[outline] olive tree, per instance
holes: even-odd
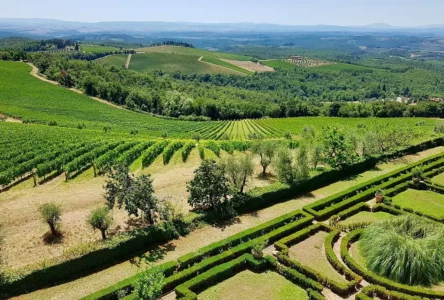
[[[254,171],[254,166],[250,155],[242,155],[237,157],[233,156],[228,156],[228,158],[223,161],[222,164],[225,169],[228,178],[238,193],[243,193],[248,179],[253,175]]]
[[[105,240],[106,238],[106,232],[109,228],[113,222],[113,218],[108,207],[104,206],[105,207],[100,207],[92,210],[87,220],[93,229],[97,229],[101,231],[102,239]]]
[[[271,142],[258,141],[253,144],[251,149],[253,153],[258,155],[260,159],[260,163],[262,167],[262,177],[265,177],[267,168],[272,162],[277,152],[277,148],[275,145],[275,143]]]
[[[61,219],[61,210],[60,206],[54,203],[46,203],[42,205],[38,209],[41,215],[42,220],[49,225],[51,232],[52,235],[55,236],[58,234],[57,228],[60,223]]]
[[[303,180],[307,179],[309,176],[309,171],[308,150],[306,146],[302,145],[296,155],[296,158],[293,154],[289,149],[285,147],[280,149],[277,156],[276,167],[278,177],[280,181],[291,185]]]

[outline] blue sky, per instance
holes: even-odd
[[[4,1],[0,13],[0,18],[49,18],[73,21],[95,22],[100,21],[179,21],[217,23],[247,22],[304,25],[326,24],[333,25],[363,25],[375,23],[387,23],[398,26],[412,26],[436,24],[444,24],[444,0],[290,0],[221,0],[217,1],[205,0],[116,0],[77,0],[71,1],[37,0],[22,0],[18,1]]]

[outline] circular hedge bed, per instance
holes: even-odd
[[[444,281],[444,226],[438,223],[429,221],[423,218],[412,216],[402,216],[376,223],[363,230],[360,240],[360,251],[366,260],[368,269],[380,275],[404,284],[429,286]]]

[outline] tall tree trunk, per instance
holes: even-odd
[[[262,165],[263,170],[262,173],[262,177],[265,177],[266,175],[266,173],[267,165]]]
[[[57,235],[57,231],[53,223],[52,222],[48,222],[48,224],[49,224],[52,235],[55,236]]]
[[[244,175],[242,183],[240,190],[241,195],[242,194],[246,183],[247,177],[248,176]]]
[[[100,230],[102,235],[102,239],[105,240],[106,238],[106,230],[104,229],[102,229]]]

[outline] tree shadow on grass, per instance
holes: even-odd
[[[170,243],[163,245],[154,247],[147,252],[140,255],[129,260],[131,264],[140,267],[143,265],[148,265],[156,262],[164,258],[167,253],[175,250],[176,246],[171,243]]]
[[[232,219],[220,221],[214,224],[213,223],[213,227],[215,227],[222,230],[223,231],[228,227],[233,225],[236,224],[240,224],[241,222],[240,218],[238,217],[234,217],[236,218],[230,218]]]
[[[58,234],[54,235],[49,231],[43,235],[43,242],[47,245],[51,245],[60,244],[63,242],[63,238],[64,236],[62,232],[58,232],[56,233]]]

